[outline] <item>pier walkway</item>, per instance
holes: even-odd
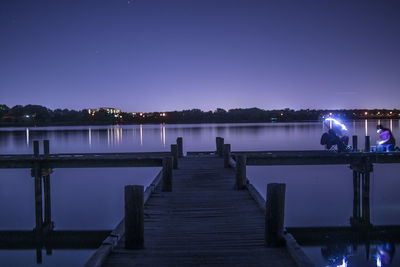
[[[179,169],[173,171],[173,187],[172,192],[163,192],[159,190],[151,195],[145,206],[144,213],[144,249],[136,250],[126,250],[124,236],[108,257],[103,266],[258,266],[297,266],[285,248],[268,248],[264,246],[264,235],[265,217],[263,212],[253,199],[247,190],[234,190],[235,180],[235,173],[233,169],[224,168],[224,163],[222,158],[210,155],[206,156],[192,156],[179,159]]]

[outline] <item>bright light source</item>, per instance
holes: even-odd
[[[340,126],[342,130],[347,131],[347,127],[343,124],[337,120],[333,118],[328,118],[324,120],[327,121],[328,121],[335,124],[336,125]]]
[[[376,260],[376,266],[378,267],[382,267],[382,264],[380,255],[378,253]]]
[[[345,258],[346,257],[343,257],[342,264],[341,265],[337,265],[337,267],[347,267],[348,265],[347,266],[347,262]]]
[[[368,112],[363,113],[366,115],[368,115]]]

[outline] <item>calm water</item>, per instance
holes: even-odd
[[[225,143],[230,143],[233,151],[254,150],[306,150],[323,149],[318,140],[325,129],[322,123],[275,123],[271,124],[223,124],[116,126],[21,128],[0,128],[0,154],[32,153],[32,140],[50,139],[50,153],[89,152],[120,152],[169,151],[170,145],[176,142],[177,136],[183,136],[184,151],[194,151],[215,150],[215,137],[220,136],[225,138]],[[52,215],[56,230],[113,229],[123,216],[123,187],[127,184],[140,184],[147,185],[158,171],[158,168],[106,168],[102,169],[56,169],[51,177]],[[287,183],[285,222],[287,226],[348,226],[352,210],[353,193],[352,184],[352,172],[348,166],[294,166],[274,167],[248,167],[248,175],[251,181],[265,197],[266,183],[277,182]],[[30,170],[0,170],[0,211],[3,216],[0,225],[0,230],[31,230],[35,226],[33,180],[30,176]],[[376,165],[371,178],[371,222],[376,225],[389,224],[400,225],[400,196],[397,191],[400,165]],[[43,266],[54,266],[55,261],[60,266],[81,266],[91,255],[91,250],[66,251],[58,250],[49,256],[43,253]],[[0,266],[35,266],[35,251],[20,251],[0,250]],[[375,144],[377,138],[375,129],[377,121],[348,122],[349,135],[359,135],[359,147],[363,146],[363,139],[366,134],[371,135],[371,144]],[[361,247],[357,251],[345,249],[349,259],[350,266],[376,266],[376,259],[371,258],[368,263]],[[330,263],[323,257],[321,251],[327,249],[319,247],[306,247],[307,254],[321,266],[326,266]],[[399,120],[381,121],[386,127],[391,127],[396,138],[400,140]],[[392,266],[400,265],[398,257],[394,257]]]

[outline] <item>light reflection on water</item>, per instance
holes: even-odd
[[[183,137],[184,151],[204,151],[215,150],[215,137],[220,136],[225,138],[225,143],[230,143],[233,151],[258,150],[308,150],[323,149],[319,143],[321,134],[326,130],[323,123],[274,123],[270,124],[222,124],[154,125],[24,128],[0,128],[0,150],[2,154],[11,154],[32,153],[32,141],[50,139],[50,153],[99,152],[132,152],[167,151],[179,136]],[[52,207],[53,218],[57,229],[112,229],[119,221],[123,215],[122,196],[124,184],[147,184],[158,170],[154,168],[109,168],[105,169],[63,169],[55,170],[51,181]],[[282,167],[248,167],[248,175],[261,194],[265,195],[266,183],[283,182],[287,183],[285,221],[287,226],[347,226],[352,212],[352,173],[347,166],[290,166]],[[0,229],[32,229],[34,225],[33,194],[33,182],[28,170],[0,170],[0,212],[7,215],[0,222]],[[400,198],[397,190],[399,182],[397,178],[400,169],[398,165],[376,165],[371,180],[371,219],[373,224],[400,224]],[[377,140],[376,127],[379,121],[363,120],[347,122],[349,133],[359,135],[359,147],[363,147],[364,135],[371,134],[371,145]],[[392,129],[397,138],[400,132],[398,120],[382,121],[383,125]]]

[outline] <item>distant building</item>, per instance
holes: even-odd
[[[100,110],[103,110],[110,114],[118,114],[122,112],[121,110],[115,108],[109,107],[101,107]]]
[[[87,112],[91,115],[94,116],[95,113],[98,112],[98,109],[89,108],[88,110],[87,108]]]

